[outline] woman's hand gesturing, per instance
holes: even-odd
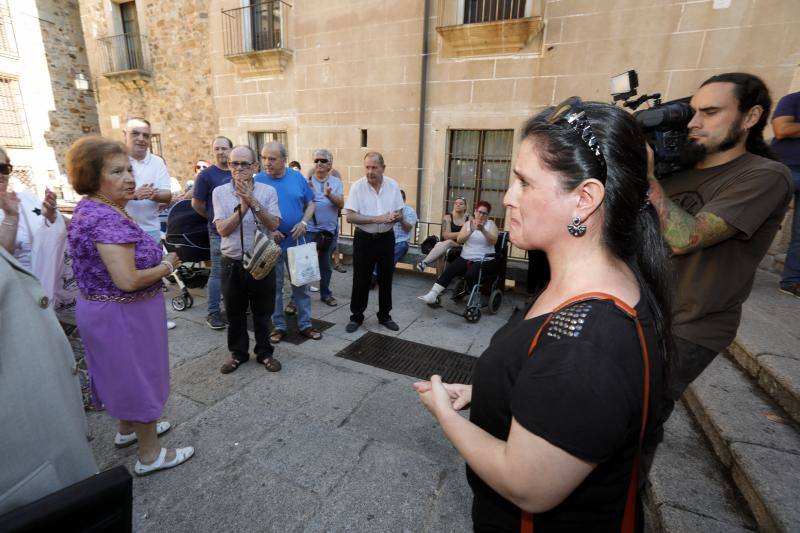
[[[414,383],[414,387],[426,408],[436,417],[449,410],[461,410],[469,407],[471,402],[472,390],[472,385],[443,383],[439,375],[433,375],[430,381],[421,381]]]

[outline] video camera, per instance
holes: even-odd
[[[660,179],[682,169],[681,156],[688,139],[687,126],[694,113],[689,104],[690,96],[662,103],[660,92],[649,95],[645,94],[633,99],[637,95],[638,75],[634,69],[610,78],[610,91],[614,102],[623,101],[623,107],[635,110],[644,103],[653,100],[650,108],[634,112],[633,116],[641,126],[649,143],[654,151],[655,161],[655,176]]]

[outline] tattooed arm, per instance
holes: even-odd
[[[735,235],[739,230],[729,224],[720,217],[709,212],[701,212],[694,216],[682,209],[669,199],[661,186],[656,179],[651,177],[649,197],[659,216],[663,234],[674,255],[681,255],[714,245]]]

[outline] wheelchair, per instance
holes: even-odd
[[[486,308],[490,314],[496,314],[502,305],[507,270],[508,248],[508,231],[500,231],[495,246],[495,252],[484,255],[480,262],[480,267],[476,284],[470,289],[464,276],[459,276],[453,280],[453,301],[460,301],[468,295],[467,301],[463,312],[459,313],[448,309],[449,311],[464,317],[469,323],[477,323],[482,315],[482,308]],[[446,264],[460,256],[462,247],[455,247],[448,250],[445,255]],[[482,265],[491,260],[496,261],[497,268],[495,272],[491,272]],[[441,305],[441,295],[436,298],[436,305]]]

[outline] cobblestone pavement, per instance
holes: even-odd
[[[417,399],[411,385],[415,379],[335,357],[336,353],[369,330],[478,356],[523,297],[509,293],[498,315],[485,315],[476,325],[442,309],[431,309],[415,298],[431,286],[433,278],[399,270],[395,277],[393,319],[402,327],[396,334],[377,324],[377,291],[372,291],[365,326],[350,335],[344,329],[348,319],[352,267],[347,274],[334,273],[332,285],[340,306],[332,308],[320,303],[318,293],[312,293],[313,316],[336,324],[318,341],[307,341],[299,346],[279,343],[275,354],[283,363],[283,371],[271,374],[252,360],[232,374],[223,375],[217,370],[226,354],[226,335],[207,328],[205,290],[193,290],[195,307],[179,313],[169,308],[169,299],[176,294],[174,287],[165,294],[169,317],[179,325],[170,332],[171,395],[163,417],[175,425],[162,439],[166,446],[195,445],[196,457],[181,467],[134,481],[134,530],[139,531],[201,532],[212,531],[471,531],[470,509],[471,495],[465,479],[463,462]],[[114,449],[115,421],[104,412],[88,412],[94,453],[102,470],[120,464],[133,469],[136,448]],[[447,308],[459,309],[445,298]]]

